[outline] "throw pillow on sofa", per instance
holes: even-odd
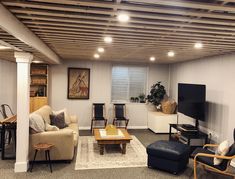
[[[68,113],[67,109],[65,107],[64,109],[57,111],[53,111],[53,114],[56,115],[60,114],[60,113],[64,112],[65,123],[68,124],[72,123],[71,122],[71,119],[69,114]]]
[[[31,127],[34,131],[34,132],[38,133],[46,131],[45,130],[45,124],[43,118],[39,115],[35,113],[31,113],[29,116],[29,123],[30,129]]]
[[[50,115],[51,125],[55,125],[56,126],[60,129],[62,129],[66,127],[68,127],[68,126],[65,122],[65,116],[64,112],[62,112],[56,115],[52,114],[54,115]]]

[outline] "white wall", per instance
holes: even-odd
[[[2,60],[0,58],[0,104],[4,104],[5,103],[10,105],[14,113],[16,113],[16,68],[17,70],[16,64],[17,63],[13,62]],[[0,115],[0,120],[2,117],[2,115]]]
[[[56,110],[58,110],[66,107],[69,110],[70,114],[76,114],[79,118],[79,128],[85,128],[90,126],[92,112],[92,103],[99,102],[106,103],[109,122],[112,122],[111,86],[111,78],[112,62],[99,62],[91,61],[87,62],[83,61],[68,61],[61,65],[56,65],[50,66],[50,73],[49,102],[52,107]],[[91,75],[90,82],[90,100],[75,100],[67,99],[67,67],[77,67],[90,68]],[[147,110],[145,104],[131,104],[131,103],[127,105],[127,112],[130,119],[130,127],[138,128],[142,128],[147,126]],[[148,86],[150,86],[158,81],[162,81],[168,91],[168,80],[169,70],[168,65],[155,65],[151,64],[149,67],[148,82]]]
[[[207,123],[201,123],[203,127],[208,128],[210,132],[213,131],[213,138],[216,140],[221,141],[225,139],[229,139],[233,143],[232,133],[235,126],[235,83],[234,79],[235,75],[235,55],[226,55],[222,56],[219,56],[192,61],[173,64],[170,67],[170,94],[177,100],[177,84],[180,82],[202,84],[206,84],[206,97],[209,104],[208,108]],[[185,117],[182,115],[178,118],[181,119]]]

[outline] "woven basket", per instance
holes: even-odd
[[[175,101],[168,101],[170,100],[162,102],[161,106],[162,104],[162,112],[166,114],[171,114],[175,113],[176,105],[177,105]]]

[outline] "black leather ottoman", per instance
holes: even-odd
[[[187,165],[189,160],[190,149],[189,146],[178,142],[172,141],[165,141],[161,140],[153,143],[147,146],[148,162],[148,167],[150,167],[158,169],[167,171],[172,173],[177,174],[186,168]]]

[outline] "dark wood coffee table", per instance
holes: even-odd
[[[125,137],[116,138],[118,137],[112,137],[112,135],[104,137],[101,137],[100,133],[100,129],[94,129],[94,135],[95,139],[100,147],[100,154],[103,155],[104,153],[104,149],[105,145],[116,144],[120,144],[121,146],[121,150],[122,154],[126,154],[126,144],[131,142],[129,141],[132,140],[131,136],[129,134],[126,129],[120,129],[122,132],[124,136]]]

